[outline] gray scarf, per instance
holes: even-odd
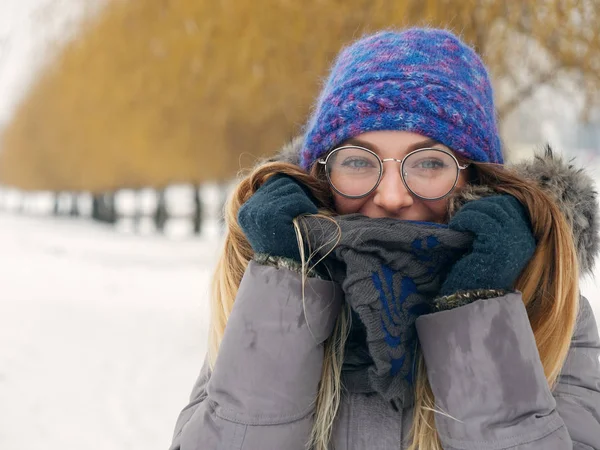
[[[469,234],[449,230],[447,226],[423,222],[401,221],[387,218],[373,219],[357,214],[335,217],[341,231],[341,240],[325,260],[333,279],[340,284],[353,314],[353,322],[346,348],[343,376],[344,385],[352,391],[377,392],[396,407],[406,407],[413,403],[413,383],[417,346],[416,330],[414,324],[417,317],[430,311],[431,302],[436,295],[448,270],[471,246],[472,238]],[[309,237],[314,246],[337,229],[322,219],[318,225],[309,224]],[[326,253],[328,249],[324,248],[319,252]]]

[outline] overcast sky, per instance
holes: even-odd
[[[90,0],[0,0],[0,125],[6,121],[24,89],[36,75],[44,59],[45,49],[48,44],[68,35],[81,16],[82,4]]]

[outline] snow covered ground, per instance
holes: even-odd
[[[18,450],[64,450],[73,449],[100,450],[167,449],[178,411],[185,405],[205,351],[208,317],[207,296],[208,282],[219,243],[215,227],[208,228],[203,238],[172,240],[157,236],[133,236],[85,222],[0,215],[0,419],[0,448]]]
[[[158,236],[136,236],[78,220],[28,217],[0,214],[0,419],[0,448],[16,450],[156,450],[168,448],[177,415],[186,402],[206,349],[208,282],[220,241],[216,225],[208,226],[203,237],[170,239]],[[600,288],[589,279],[582,288],[599,313]]]

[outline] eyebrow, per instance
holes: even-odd
[[[418,149],[432,147],[436,145],[443,145],[438,141],[429,138],[424,140],[414,143],[410,145],[406,148],[406,153],[408,153]],[[381,152],[374,144],[367,142],[354,138],[350,138],[344,142],[344,145],[354,145],[364,147],[377,153]]]

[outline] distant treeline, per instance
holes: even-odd
[[[338,50],[364,34],[383,29],[427,25],[452,29],[482,55],[492,75],[500,124],[515,111],[524,109],[537,121],[551,105],[526,103],[549,87],[557,94],[562,92],[581,113],[600,105],[600,38],[596,31],[600,22],[600,0],[528,0],[510,1],[476,0],[366,0],[323,1],[242,0],[230,1],[199,0],[107,0],[78,26],[72,40],[55,46],[51,42],[42,55],[44,69],[27,87],[0,136],[0,182],[29,190],[53,190],[94,191],[123,186],[164,186],[177,179],[195,183],[228,179],[278,150],[287,141],[300,133]]]
[[[198,186],[174,186],[161,189],[147,188],[135,190],[129,189],[98,193],[66,192],[33,192],[0,187],[0,211],[36,215],[50,215],[60,217],[82,218],[115,226],[122,219],[131,219],[135,225],[143,219],[150,219],[158,233],[164,233],[167,222],[172,219],[189,220],[192,225],[192,233],[198,235],[202,233],[204,223],[208,218],[223,222],[223,208],[227,194],[227,185],[221,184],[208,187]]]

